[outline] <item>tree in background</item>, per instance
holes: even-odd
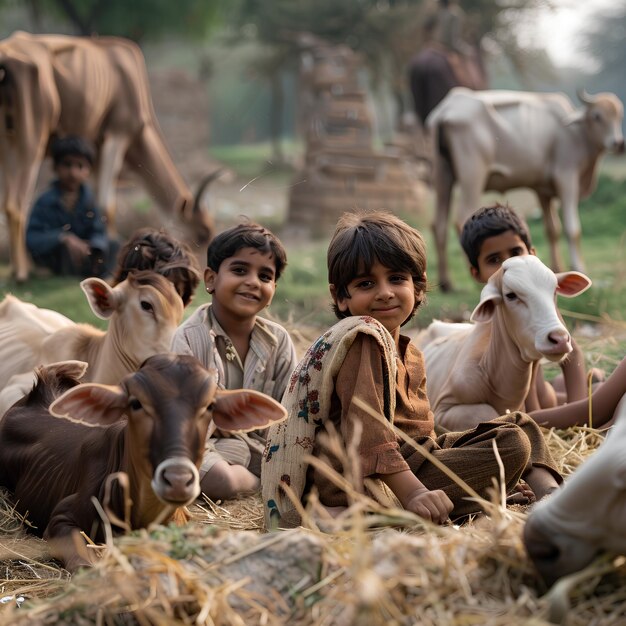
[[[228,6],[225,19],[233,28],[232,42],[253,38],[263,45],[265,52],[253,65],[258,74],[270,85],[276,110],[280,111],[280,104],[284,99],[281,84],[275,77],[275,72],[296,71],[301,51],[297,34],[308,32],[331,43],[346,44],[363,55],[374,86],[385,85],[392,95],[396,106],[395,116],[398,123],[410,100],[407,82],[407,67],[410,59],[419,49],[423,41],[423,27],[426,16],[436,9],[436,0],[318,0],[233,0]],[[476,44],[486,40],[487,48],[509,56],[515,70],[524,76],[537,57],[536,51],[525,49],[518,42],[517,23],[528,23],[540,8],[545,7],[549,0],[462,0],[461,4],[467,16],[470,28],[467,35]]]
[[[587,76],[587,86],[590,91],[613,91],[622,101],[626,103],[626,83],[624,79],[624,67],[626,63],[626,0],[616,1],[616,5],[602,15],[597,15],[591,22],[585,34],[581,37],[583,48],[588,51],[599,67],[592,76]]]
[[[197,38],[205,36],[209,29],[216,24],[219,8],[219,0],[134,0],[130,2],[126,0],[28,0],[28,9],[35,24],[41,24],[44,15],[51,15],[66,20],[77,35],[114,35],[126,37],[139,42],[147,38],[154,39],[164,35],[179,34]],[[3,5],[10,4],[4,0]]]

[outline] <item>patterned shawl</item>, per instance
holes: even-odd
[[[288,484],[297,497],[301,499],[304,492],[308,465],[302,458],[313,450],[316,435],[323,427],[330,410],[334,382],[349,349],[359,333],[371,335],[376,339],[380,348],[385,379],[384,394],[384,410],[386,418],[392,423],[395,409],[396,361],[396,348],[394,340],[386,329],[371,316],[354,316],[342,320],[317,339],[308,350],[292,374],[289,385],[281,401],[288,412],[288,419],[270,427],[265,450],[263,456],[261,478],[266,527],[293,526],[301,522],[291,501],[281,488],[281,483]]]

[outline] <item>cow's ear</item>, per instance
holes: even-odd
[[[283,406],[272,398],[260,392],[246,389],[247,390],[217,390],[213,408],[213,422],[217,428],[230,432],[245,432],[266,427],[273,423],[281,421],[287,417],[287,411]]]
[[[85,383],[72,388],[66,391],[50,405],[49,412],[56,417],[63,418],[93,426],[108,426],[116,422],[124,415],[128,402],[128,395],[121,386],[113,386],[91,383]]]
[[[584,292],[591,286],[592,282],[586,275],[576,271],[568,271],[570,272],[557,273],[557,287],[556,291],[557,293],[566,297],[574,297]]]
[[[68,360],[66,361],[56,362],[41,366],[40,370],[45,370],[46,372],[52,374],[56,379],[67,378],[78,380],[83,377],[88,368],[88,363],[83,361],[75,360]]]
[[[113,314],[117,308],[117,300],[115,291],[104,281],[98,278],[92,277],[82,281],[80,285],[86,295],[91,308],[95,315],[102,319],[109,319]]]
[[[499,289],[494,282],[490,280],[485,286],[482,291],[480,301],[470,316],[470,320],[476,322],[487,322],[492,319],[496,306],[502,302],[502,296]]]

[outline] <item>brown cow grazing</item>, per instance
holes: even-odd
[[[80,283],[93,311],[98,317],[109,320],[108,330],[104,331],[87,324],[77,324],[55,312],[40,309],[8,295],[0,305],[0,416],[33,386],[35,366],[65,360],[86,361],[89,365],[85,381],[112,384],[118,383],[126,374],[136,370],[145,359],[152,355],[169,351],[173,335],[183,316],[183,304],[173,284],[161,275],[147,270],[129,275],[127,279],[113,288],[99,278],[88,278]]]
[[[88,38],[57,35],[33,35],[23,32],[17,32],[0,43],[0,165],[2,170],[3,206],[8,221],[12,269],[18,282],[28,278],[28,259],[25,244],[25,228],[39,170],[51,136],[79,135],[93,142],[98,148],[99,156],[94,173],[97,181],[97,202],[107,217],[110,234],[114,234],[115,200],[115,183],[125,162],[137,173],[160,206],[188,223],[200,244],[209,240],[213,230],[213,223],[206,209],[198,204],[205,187],[218,173],[211,174],[201,186],[195,198],[174,164],[163,139],[153,108],[144,58],[138,46],[129,40],[108,37]]]
[[[249,390],[218,390],[215,377],[192,356],[163,354],[150,357],[137,372],[126,377],[120,385],[78,384],[77,378],[84,370],[84,364],[74,361],[59,363],[38,369],[36,387],[7,413],[0,426],[0,483],[14,493],[17,511],[28,516],[38,533],[51,543],[51,552],[71,572],[94,561],[79,533],[83,530],[95,543],[104,541],[104,524],[92,500],[97,499],[115,530],[145,528],[156,520],[169,519],[177,508],[192,503],[200,493],[198,468],[202,458],[207,430],[211,421],[220,429],[229,432],[242,432],[265,427],[287,416],[285,408],[265,394]]]

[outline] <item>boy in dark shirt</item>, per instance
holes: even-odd
[[[109,276],[119,248],[119,243],[107,235],[105,221],[86,182],[90,175],[94,161],[94,149],[87,141],[79,137],[70,136],[53,141],[51,150],[56,177],[48,190],[37,199],[31,213],[26,234],[27,247],[36,265],[47,267],[58,275],[96,276],[104,278]]]

